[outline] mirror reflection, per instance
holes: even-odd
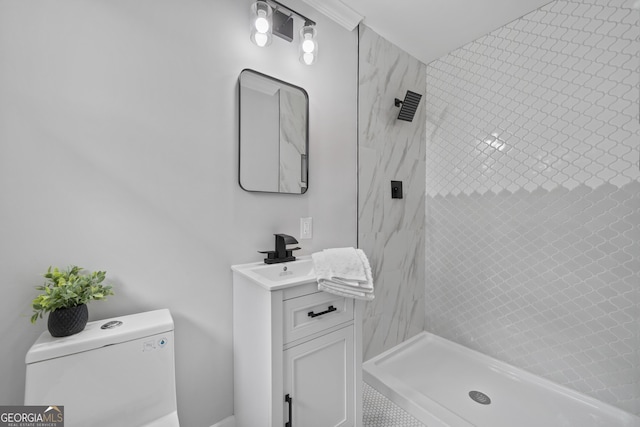
[[[240,106],[240,129],[239,184],[245,191],[252,191],[302,194],[306,192],[308,184],[308,96],[305,90],[301,88],[252,70],[246,69],[241,72],[239,80]]]

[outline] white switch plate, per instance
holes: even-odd
[[[313,226],[312,225],[312,217],[307,217],[305,218],[300,218],[300,238],[303,239],[311,239],[312,237]]]

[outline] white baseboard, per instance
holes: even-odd
[[[212,427],[235,427],[235,418],[233,415],[226,418],[211,426]]]

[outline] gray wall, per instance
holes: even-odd
[[[359,173],[358,228],[359,245],[369,256],[374,275],[376,299],[366,305],[363,328],[364,359],[366,360],[422,331],[424,326],[424,236],[425,166],[425,101],[421,101],[413,122],[397,121],[399,109],[394,106],[394,98],[404,99],[407,89],[425,95],[426,66],[386,40],[364,25],[360,25],[359,80]],[[391,180],[403,181],[404,199],[391,199]]]
[[[248,0],[40,1],[0,0],[0,259],[2,297],[0,301],[0,379],[0,404],[20,404],[23,398],[24,354],[47,323],[29,324],[30,304],[47,266],[77,264],[91,270],[105,269],[117,295],[89,306],[91,320],[165,307],[170,308],[176,323],[177,392],[181,425],[199,427],[210,425],[232,414],[232,301],[230,264],[261,260],[257,250],[272,248],[274,231],[299,236],[299,217],[314,217],[314,239],[300,241],[304,253],[332,246],[356,245],[357,36],[294,0],[286,3],[317,21],[321,55],[311,68],[298,63],[297,46],[276,38],[267,50],[249,43]],[[305,88],[310,96],[310,187],[304,196],[254,194],[241,191],[237,181],[237,78],[242,68],[252,68]]]
[[[638,100],[639,64],[638,11],[632,9],[633,1],[558,1],[551,3],[439,59],[427,66],[427,233],[426,329],[435,333],[640,415],[640,194]]]

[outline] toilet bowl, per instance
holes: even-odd
[[[46,331],[36,341],[26,355],[25,405],[50,405],[63,406],[65,427],[123,427],[178,427],[175,381],[174,348],[174,325],[169,310],[164,309],[91,322],[82,332],[68,337],[54,338]]]

